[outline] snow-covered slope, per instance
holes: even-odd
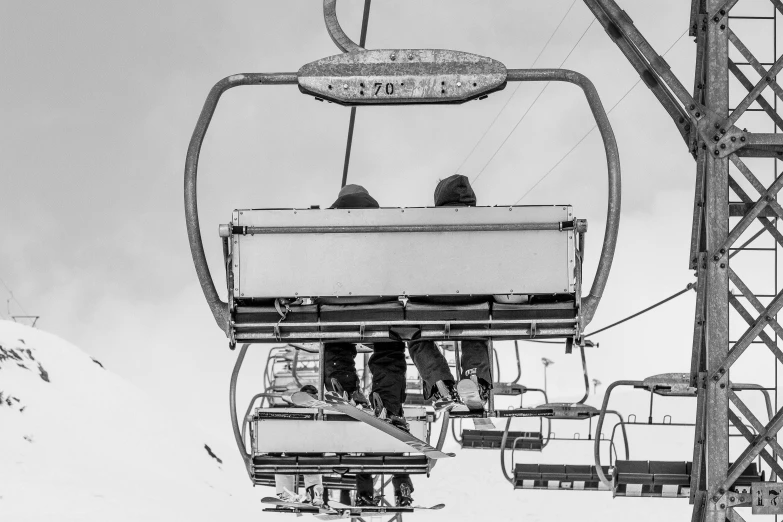
[[[295,516],[261,512],[260,497],[275,494],[270,488],[252,488],[233,448],[220,451],[176,412],[168,411],[70,344],[48,333],[0,320],[0,522],[78,521],[83,522],[255,520],[293,522]],[[577,519],[581,522],[690,520],[690,507],[685,499],[612,499],[610,493],[559,491],[514,491],[501,475],[497,450],[461,450],[450,437],[445,448],[457,454],[455,458],[439,461],[430,478],[414,476],[416,502],[422,504],[446,503],[445,510],[406,515],[405,520],[459,521],[556,521]],[[562,443],[539,453],[519,453],[517,457],[527,462],[556,463],[591,463],[591,445]]]
[[[176,419],[176,412],[165,411],[150,398],[106,369],[79,349],[53,335],[12,322],[0,321],[0,521],[51,520],[64,521],[219,520],[229,516],[251,516],[249,499],[242,499],[242,493],[249,490],[240,472],[227,469],[220,459],[223,455],[191,427]]]

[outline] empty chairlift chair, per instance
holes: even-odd
[[[340,340],[356,342],[420,338],[438,340],[469,338],[509,339],[543,337],[581,343],[583,331],[597,309],[607,281],[615,249],[620,217],[620,176],[619,153],[607,114],[592,83],[578,72],[556,69],[527,70],[509,69],[494,59],[458,51],[423,49],[365,50],[347,38],[335,16],[335,0],[323,1],[327,30],[343,53],[318,60],[290,73],[247,73],[231,75],[218,82],[209,93],[190,141],[185,166],[185,209],[188,238],[196,272],[209,307],[232,347],[241,344]],[[238,86],[297,86],[303,94],[347,106],[374,105],[456,104],[485,97],[512,82],[569,82],[582,90],[598,126],[606,154],[608,177],[608,207],[604,238],[590,292],[582,296],[582,265],[587,223],[575,217],[570,205],[533,206],[348,209],[235,209],[229,223],[218,227],[223,246],[227,302],[221,299],[208,267],[199,224],[197,197],[198,160],[212,116],[223,93]],[[336,457],[312,466],[307,459],[292,463],[289,457],[263,466],[264,471],[390,469],[425,470],[417,455],[399,458],[406,464],[395,467],[390,456],[387,469],[354,457]],[[416,304],[406,297],[431,296],[507,296],[504,301],[461,306]],[[258,468],[249,454],[236,417],[235,379],[244,356],[240,353],[232,378],[232,416],[235,439],[249,469]],[[398,454],[398,448],[379,443],[382,452]],[[314,304],[332,296],[344,299],[334,304]],[[254,447],[260,450],[270,439],[258,436]],[[461,244],[460,257],[442,255]],[[276,422],[258,418],[258,427]],[[296,451],[283,445],[273,451]],[[292,447],[300,443],[297,438],[289,439]],[[404,256],[413,249],[420,255]]]
[[[513,484],[515,489],[557,489],[574,490],[607,491],[611,488],[601,480],[601,476],[612,475],[609,465],[599,470],[593,465],[574,464],[539,464],[515,463],[515,450],[520,449],[528,449],[525,436],[520,437],[510,430],[511,420],[516,417],[537,417],[547,420],[547,434],[541,450],[552,441],[575,442],[593,442],[600,448],[601,443],[606,443],[610,455],[616,455],[615,441],[605,438],[599,427],[593,432],[592,419],[602,413],[597,408],[584,404],[589,395],[589,382],[584,347],[580,347],[585,390],[583,397],[576,403],[545,403],[534,408],[521,408],[517,410],[499,410],[497,414],[508,418],[500,444],[501,452],[501,469],[507,480]],[[557,437],[551,428],[551,420],[588,421],[588,438],[575,437],[571,438]],[[511,465],[513,476],[508,474],[506,468],[505,449],[511,449]],[[623,418],[617,411],[609,411],[616,416],[624,434]],[[624,448],[626,460],[629,456],[628,439],[624,436]]]
[[[608,467],[602,466],[600,456],[598,442],[594,447],[595,467],[604,486],[613,490],[615,496],[676,498],[689,498],[696,489],[693,481],[698,480],[692,461],[661,461],[617,460]],[[694,427],[694,423],[673,423],[667,414],[661,423],[653,421],[653,399],[656,395],[667,397],[697,397],[696,388],[692,386],[690,374],[673,374],[654,375],[642,381],[616,381],[607,388],[597,425],[597,430],[601,431],[612,391],[619,386],[627,386],[648,391],[651,395],[650,400],[650,408],[647,422],[636,422],[635,416],[629,416],[628,420],[618,423],[624,430],[623,438],[626,438],[625,426]],[[751,482],[764,481],[764,472],[753,462],[731,487],[731,491],[742,493],[749,492]],[[768,392],[757,386],[731,384],[732,390],[761,391],[764,395],[768,414],[772,414]],[[694,448],[696,467],[700,465],[698,448]],[[610,438],[613,442],[616,425]]]
[[[507,480],[517,489],[580,490],[585,491],[608,491],[612,488],[601,481],[601,474],[611,476],[613,471],[608,465],[598,470],[595,465],[575,464],[540,464],[516,463],[514,458],[516,441],[511,446],[512,453],[511,464],[513,475],[507,473],[505,459],[505,450],[508,446],[507,441],[511,434],[508,430],[510,423],[509,419],[501,446],[501,469]],[[568,406],[560,404],[549,406],[549,420],[590,420],[601,413],[596,408],[582,404],[575,404]],[[566,442],[584,442],[607,443],[610,454],[617,452],[614,442],[604,438],[600,431],[592,432],[592,424],[590,424],[587,438],[560,438],[550,431],[546,443],[557,440]],[[629,453],[627,441],[625,441],[625,454],[627,460]],[[618,415],[621,423],[622,417],[616,412],[612,412]]]

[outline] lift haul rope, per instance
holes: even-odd
[[[505,145],[516,130],[528,114],[533,108],[551,83],[548,81],[528,108],[523,114],[495,151],[484,165],[479,172],[473,179],[473,183],[483,174],[485,170],[492,162],[500,151]],[[595,22],[595,17],[593,19],[566,56],[561,62],[558,68],[562,68],[565,63],[571,56]]]
[[[572,148],[555,163],[546,173],[515,202],[515,205],[518,204],[531,192],[571,154],[597,127],[594,125]],[[611,114],[614,110],[638,85],[642,81],[640,77],[625,93],[607,112],[607,114]],[[662,56],[665,57],[674,47],[687,33],[689,29],[686,29],[672,45],[667,50]]]
[[[495,124],[516,94],[522,85],[522,82],[518,82],[515,88],[504,104],[495,116],[495,117],[460,165],[455,171],[456,175],[460,173],[462,169]],[[531,65],[530,68],[535,68],[539,60],[555,36],[576,3],[577,0],[575,0],[563,16]],[[474,177],[473,182],[476,182]]]
[[[694,283],[689,283],[686,288],[647,308],[610,325],[585,335],[585,338],[595,335],[630,320],[656,308],[670,301],[694,288]]]

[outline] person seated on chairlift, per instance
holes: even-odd
[[[357,350],[355,342],[324,342],[324,382],[327,389],[339,393],[344,392],[357,406],[371,408],[377,416],[384,419],[399,428],[409,431],[403,412],[403,404],[405,400],[406,377],[405,344],[399,341],[379,342],[372,345],[373,351],[368,363],[372,376],[372,408],[361,391],[355,364]],[[331,208],[337,209],[379,208],[379,204],[362,186],[350,184],[342,188]],[[356,506],[379,505],[380,499],[374,496],[373,480],[371,474],[357,473],[356,478],[357,491]],[[394,487],[396,505],[402,507],[412,506],[413,501],[411,496],[413,485],[409,474],[398,474],[393,476],[392,482]],[[316,299],[316,304],[355,303],[355,299],[349,298]]]
[[[456,384],[446,359],[433,341],[416,339],[409,342],[408,346],[410,355],[424,382],[424,393],[425,399],[433,398],[436,410],[452,407],[456,404],[463,404],[473,411],[483,410],[488,399],[492,384],[492,380],[488,341],[479,339],[466,339],[461,342],[461,380]],[[476,196],[466,176],[455,174],[438,182],[434,194],[434,203],[435,207],[454,206],[476,206]],[[412,298],[412,301],[433,304],[473,304],[484,303],[490,300],[491,296],[438,296],[423,298]]]
[[[319,474],[303,474],[305,490],[304,494],[298,495],[294,492],[296,488],[297,475],[291,475],[275,474],[276,497],[285,502],[290,502],[311,504],[316,507],[324,506],[324,489],[322,483],[322,476]],[[314,385],[309,384],[302,387],[300,391],[307,393],[317,399],[318,393]]]

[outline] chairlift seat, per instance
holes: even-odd
[[[391,302],[364,304],[320,305],[320,320],[325,323],[364,322],[403,322],[405,318],[405,309],[400,301],[395,300]],[[373,325],[365,325],[365,332],[379,332],[388,331],[389,325]],[[323,331],[341,331],[344,327],[337,325],[332,326],[326,325],[322,327]]]
[[[439,340],[484,337],[499,339],[528,338],[532,336],[572,337],[580,331],[576,295],[581,284],[576,255],[578,238],[584,229],[577,230],[570,205],[552,206],[466,207],[352,209],[235,210],[231,226],[225,228],[230,248],[232,333],[237,342],[299,342],[336,339],[373,342],[387,338],[411,338],[419,331],[425,339]],[[316,300],[314,305],[291,306],[285,320],[266,300],[277,298],[303,298]],[[530,297],[529,304],[490,304],[491,295]],[[468,298],[472,296],[484,302],[459,304],[432,301],[442,298]],[[404,310],[397,300],[401,295],[410,299]]]
[[[406,307],[406,317],[409,322],[425,321],[450,322],[454,327],[465,325],[460,321],[480,321],[488,324],[490,317],[490,306],[488,302],[461,304],[441,304],[419,303],[410,300]],[[439,325],[430,325],[424,324],[421,329],[428,330],[443,328]]]
[[[596,475],[590,465],[565,465],[565,472],[569,480],[587,482],[592,481],[596,479]]]
[[[623,461],[621,460],[616,462],[617,478],[618,484],[653,484],[653,477],[650,469],[650,465],[649,461]]]
[[[574,319],[576,315],[575,301],[572,296],[563,296],[562,302],[555,302],[539,301],[534,304],[516,304],[492,303],[492,313],[493,319],[500,320],[517,320],[543,322],[554,319],[565,320]]]
[[[305,326],[296,327],[296,332],[318,332],[318,307],[314,305],[298,305],[290,307],[284,322],[282,317],[275,306],[263,306],[259,307],[245,306],[237,306],[234,316],[236,325],[243,328],[243,332],[251,333],[276,334],[276,328],[285,333],[294,330],[287,325],[293,323]]]
[[[605,491],[609,489],[600,482],[595,466],[585,465],[558,465],[536,464],[516,464],[514,471],[514,489],[546,489],[600,491]],[[611,478],[612,474],[610,467],[602,467],[606,476]]]
[[[277,474],[295,474],[304,473],[311,474],[380,473],[395,473],[426,474],[429,470],[429,463],[427,457],[423,455],[366,455],[362,456],[346,455],[336,455],[332,456],[316,455],[255,455],[253,459],[253,476],[262,476],[270,473]]]
[[[653,483],[656,485],[688,485],[690,482],[690,475],[688,472],[688,467],[686,462],[668,462],[650,461],[650,472],[653,476]]]
[[[690,486],[692,466],[692,462],[646,461],[624,461],[620,460],[615,463],[615,496],[674,497],[688,497],[690,493]],[[756,463],[752,463],[735,482],[730,488],[731,491],[749,491],[752,483],[764,480],[764,473],[759,474]]]
[[[483,430],[463,429],[461,437],[461,446],[466,449],[500,449],[503,436],[503,431],[495,430]],[[543,438],[540,432],[509,431],[507,436],[505,448],[510,449],[514,448],[516,449],[530,451],[541,451],[543,447]]]

